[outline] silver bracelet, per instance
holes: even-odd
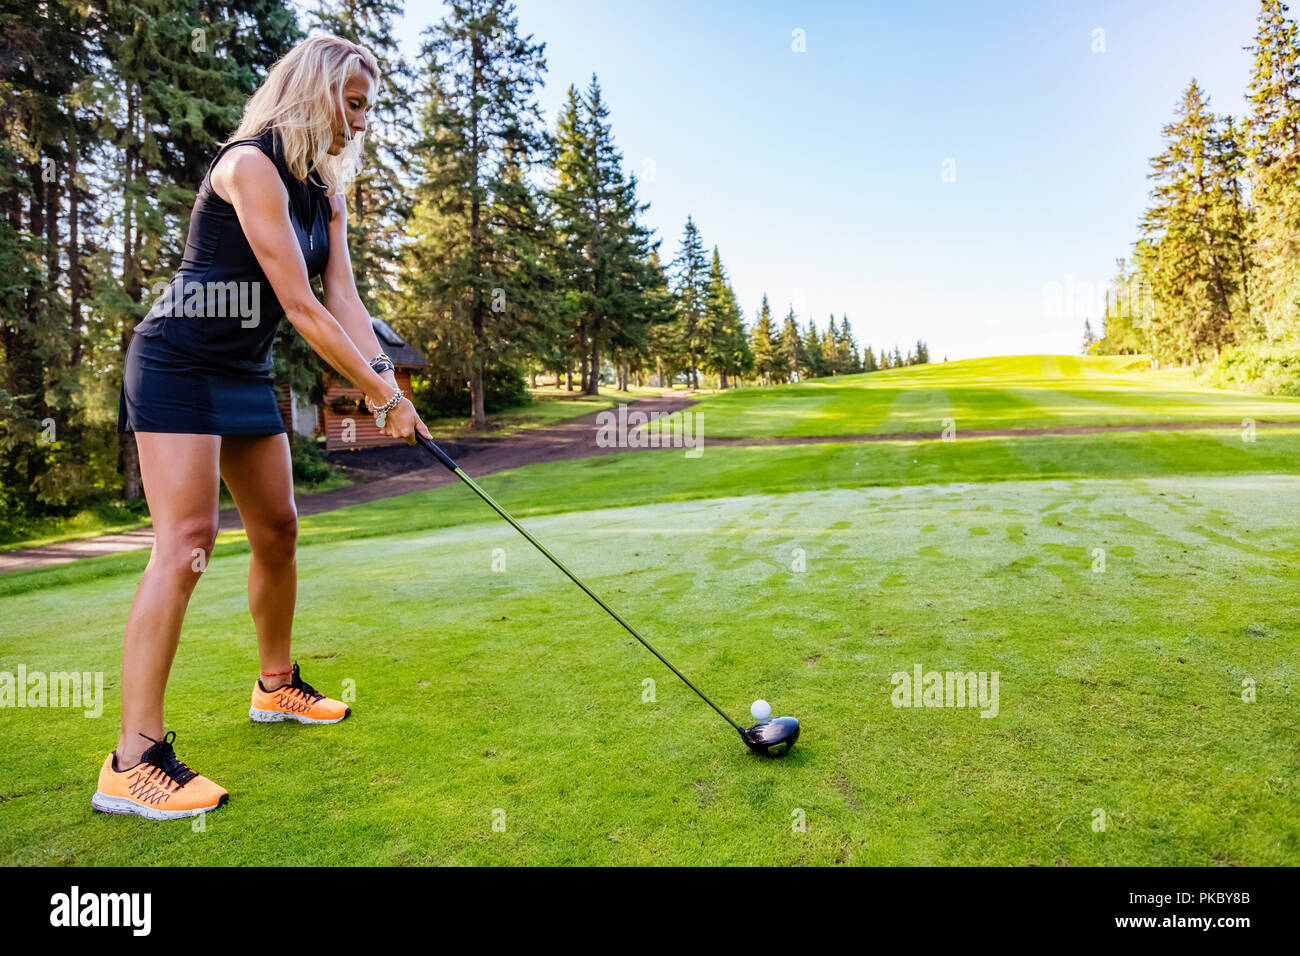
[[[404,393],[400,387],[399,387],[391,398],[383,405],[374,409],[376,427],[382,429],[386,421],[387,413],[398,406],[405,397]]]

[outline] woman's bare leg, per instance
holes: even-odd
[[[164,732],[163,707],[166,684],[190,596],[210,557],[218,526],[219,475],[219,436],[136,432],[142,481],[155,533],[154,547],[132,603],[125,630],[122,677],[122,724],[117,749],[119,770],[132,767],[151,744],[140,733],[161,741]]]
[[[296,571],[297,513],[294,501],[290,452],[286,434],[266,436],[226,436],[221,442],[220,471],[237,506],[252,549],[249,577],[249,607],[256,627],[261,671],[279,676],[261,678],[268,691],[288,682],[291,663],[291,633],[296,600]]]

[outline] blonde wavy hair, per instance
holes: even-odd
[[[269,128],[279,136],[289,171],[302,182],[314,170],[332,195],[345,190],[361,169],[364,133],[354,136],[345,122],[346,145],[336,157],[327,153],[334,141],[336,116],[344,115],[343,88],[358,71],[366,71],[378,89],[379,69],[375,57],[366,49],[338,36],[322,34],[305,38],[272,66],[266,79],[249,100],[238,127],[227,142],[255,138]]]

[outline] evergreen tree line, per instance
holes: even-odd
[[[1216,382],[1300,395],[1300,51],[1296,23],[1281,0],[1260,0],[1253,54],[1254,62],[1245,115],[1216,114],[1195,78],[1189,83],[1163,133],[1164,149],[1150,161],[1151,203],[1142,218],[1131,258],[1117,260],[1118,270],[1110,284],[1100,336],[1086,322],[1083,345],[1088,352],[1111,354],[1150,354],[1157,364],[1211,365]]]
[[[891,351],[886,349],[873,350],[869,345],[860,350],[852,334],[847,316],[843,316],[837,326],[834,314],[829,317],[824,332],[819,333],[811,318],[805,330],[801,330],[795,310],[791,306],[777,331],[768,299],[764,294],[749,335],[749,361],[745,370],[760,385],[780,384],[834,375],[855,374],[930,362],[928,347],[920,338],[905,355],[896,344]]]
[[[618,386],[715,376],[719,386],[786,382],[929,361],[923,341],[907,352],[859,351],[845,318],[801,327],[792,307],[777,331],[765,296],[752,328],[746,325],[716,245],[708,258],[697,225],[688,218],[676,256],[664,265],[631,174],[614,142],[608,106],[594,74],[584,90],[572,85],[552,130],[544,127],[536,97],[546,71],[545,44],[520,35],[510,0],[451,0],[444,19],[424,30],[414,63],[404,59],[392,29],[403,8],[398,0],[337,0],[298,15],[285,0],[106,0],[102,4],[0,1],[0,290],[0,527],[141,493],[134,441],[115,432],[123,356],[134,327],[180,263],[193,198],[215,152],[236,126],[245,103],[275,61],[311,31],[334,32],[373,51],[383,71],[365,142],[365,167],[348,192],[349,243],[358,289],[371,314],[383,318],[427,357],[433,368],[416,386],[418,403],[461,401],[480,428],[493,407],[526,396],[525,379],[546,375],[596,395],[604,371]],[[274,350],[277,381],[319,400],[326,367],[286,321]]]

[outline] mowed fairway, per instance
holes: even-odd
[[[940,433],[948,418],[959,435],[962,431],[1096,425],[1162,424],[1184,422],[1300,421],[1300,399],[1257,396],[1198,387],[1188,370],[1143,371],[1148,363],[1128,357],[1087,357],[1052,355],[1024,355],[945,363],[824,379],[793,385],[740,390],[710,397],[705,404],[704,434],[715,437],[819,436],[863,433]]]
[[[144,555],[134,554],[0,577],[1,671],[106,671],[107,706],[98,720],[69,709],[6,709],[0,748],[0,861],[13,864],[564,864],[1294,864],[1300,861],[1300,656],[1294,601],[1300,579],[1300,433],[1263,429],[1248,443],[1240,429],[710,449],[707,438],[762,408],[755,396],[822,388],[812,384],[708,398],[703,456],[641,451],[516,470],[481,483],[738,721],[756,696],[804,723],[799,745],[781,761],[752,757],[732,730],[462,485],[303,519],[297,649],[307,679],[334,697],[355,685],[354,717],[334,727],[254,726],[245,716],[257,657],[245,596],[247,545],[224,538],[192,601],[167,700],[180,758],[230,789],[231,804],[207,818],[205,829],[94,814],[88,805],[98,767],[116,737],[121,630]],[[998,673],[997,716],[971,708],[895,708],[891,674],[924,670]],[[998,389],[1063,394],[1017,420],[1039,424],[1070,400],[1095,417],[1146,395],[1153,421],[1184,413],[1163,385],[1108,383],[1105,409],[1077,398],[1097,383],[1083,374],[999,382]],[[858,399],[816,412],[829,435],[862,432],[861,420],[887,421],[898,399],[871,386],[844,390]],[[943,378],[942,399],[926,393],[944,366],[887,373],[923,407],[977,408],[986,386]],[[1195,391],[1213,422],[1296,404]]]

